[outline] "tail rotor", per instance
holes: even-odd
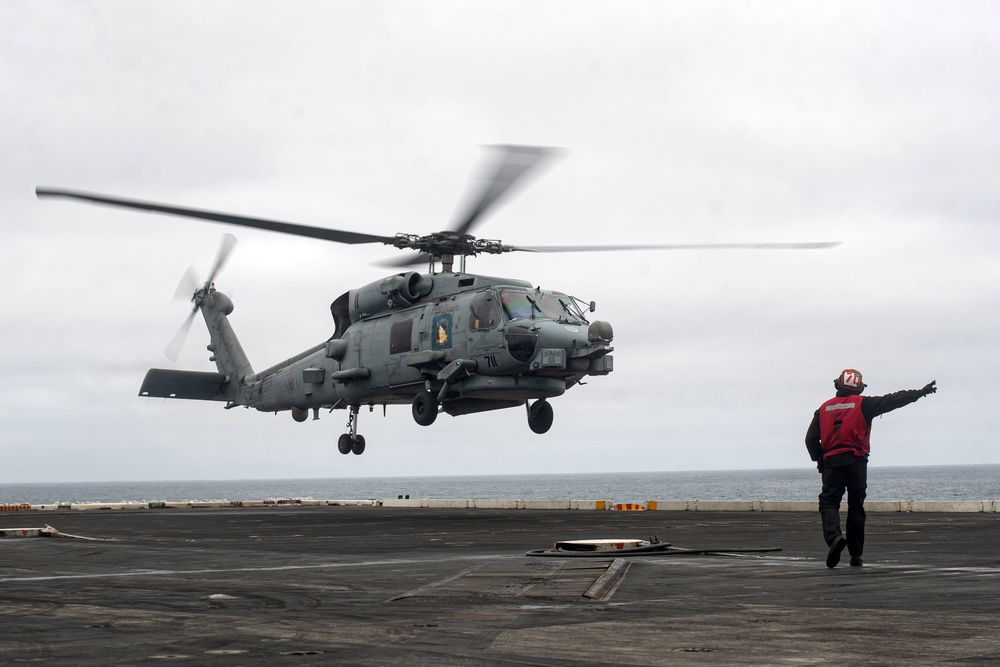
[[[225,233],[222,239],[216,260],[205,284],[205,288],[209,287],[228,260],[229,256],[237,243],[236,237],[229,233]]]
[[[178,284],[173,297],[173,301],[190,301],[194,293],[200,286],[196,272],[193,266],[190,266],[182,277]]]
[[[203,305],[215,278],[227,262],[229,257],[237,242],[235,235],[227,233],[223,237],[214,263],[207,279],[204,283],[200,282],[193,267],[189,267],[181,279],[175,292],[174,300],[190,300],[193,304],[192,310],[180,328],[165,348],[165,354],[172,361],[177,361],[198,310]]]

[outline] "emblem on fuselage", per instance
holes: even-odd
[[[435,317],[433,321],[433,334],[432,349],[443,349],[452,347],[451,346],[452,314],[446,313]]]

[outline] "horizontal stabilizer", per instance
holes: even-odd
[[[213,372],[184,371],[163,369],[151,369],[147,372],[138,395],[148,397],[227,401],[228,378],[225,374]]]

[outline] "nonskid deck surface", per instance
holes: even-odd
[[[629,512],[281,506],[275,508],[24,513],[0,514],[0,529],[48,523],[62,533],[95,539],[0,539],[0,664],[127,665],[143,663],[191,665],[481,665],[1000,664],[1000,636],[995,627],[1000,585],[1000,517],[996,514],[870,514],[864,567],[826,566],[818,515],[801,513],[726,512]],[[526,556],[562,540],[652,537],[679,547],[733,554],[581,558]],[[781,551],[745,553],[755,548]]]

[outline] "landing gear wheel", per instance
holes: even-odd
[[[546,400],[542,399],[535,402],[528,407],[528,423],[529,427],[534,433],[543,434],[549,430],[553,422],[553,408]]]
[[[435,421],[438,413],[438,406],[434,397],[427,391],[422,391],[415,396],[412,406],[412,414],[416,423],[423,426],[429,426]]]
[[[353,441],[353,445],[352,450],[355,455],[361,455],[365,450],[366,444],[364,436],[358,434]]]
[[[340,436],[338,440],[338,450],[340,453],[345,455],[351,453],[353,448],[351,436],[346,433]]]

